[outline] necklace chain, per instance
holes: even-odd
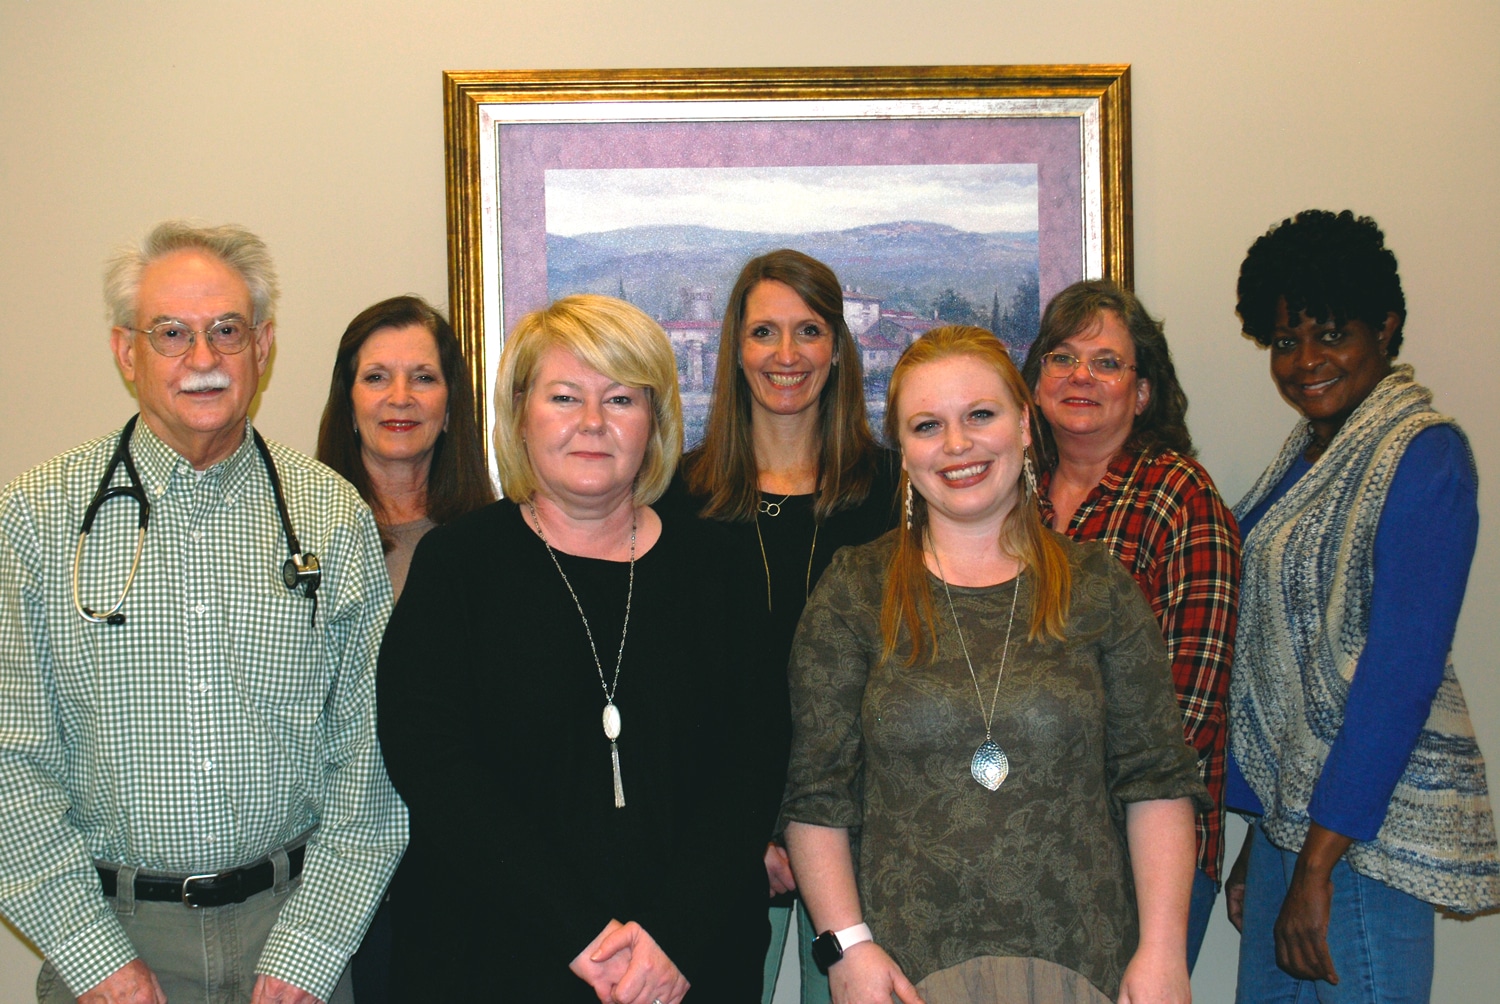
[[[759,503],[755,519],[757,538],[764,566],[767,597],[767,611],[772,612],[772,593],[771,574],[758,515],[764,513],[774,518],[780,514],[782,505],[792,496],[788,494],[779,503],[767,503],[763,498]],[[810,595],[810,581],[820,524],[814,516],[814,530],[805,577],[804,600]],[[771,511],[770,506],[774,506],[775,511]]]
[[[990,740],[994,716],[998,707],[998,693],[1008,657],[1008,650],[1020,586],[1020,572],[1016,576],[1010,613],[1000,666],[991,703],[987,713],[975,672],[951,596],[951,592],[936,547],[932,544],[931,549],[944,590],[948,605],[975,690],[985,730],[986,741]]]
[[[534,505],[527,503],[537,532],[571,596],[582,620],[604,694],[608,703],[612,705],[618,685],[633,595],[633,586],[637,525],[633,510],[631,523],[629,576],[624,620],[613,680],[606,685],[602,667],[590,626],[580,601],[547,538]]]
[[[777,502],[769,502],[762,496],[758,502],[757,507],[757,512],[762,513],[774,518],[780,515],[783,506],[793,493],[789,493]]]

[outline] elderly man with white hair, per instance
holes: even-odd
[[[376,523],[354,489],[320,464],[260,436],[247,418],[272,347],[277,286],[264,242],[243,228],[166,222],[110,261],[106,282],[114,359],[138,398],[139,414],[121,429],[62,454],[17,479],[0,494],[0,911],[44,952],[38,1001],[94,1004],[353,1001],[345,970],[407,841],[407,815],[387,777],[375,736],[374,664],[391,597]]]

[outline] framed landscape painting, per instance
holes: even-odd
[[[570,293],[600,293],[628,299],[660,322],[677,352],[689,447],[702,435],[727,294],[745,260],[775,248],[792,247],[829,263],[844,285],[845,315],[860,347],[873,426],[879,428],[888,373],[905,345],[939,323],[970,323],[993,329],[1019,359],[1035,336],[1042,304],[1077,279],[1105,276],[1131,284],[1128,67],[1062,66],[451,72],[445,74],[450,310],[471,365],[486,432],[491,432],[494,372],[505,333],[522,315]]]

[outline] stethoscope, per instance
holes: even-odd
[[[138,571],[149,522],[151,504],[128,449],[139,414],[129,420],[120,433],[115,450],[82,521],[72,572],[73,603],[78,613],[87,623],[121,625],[125,623],[125,616],[121,611]],[[120,596],[109,610],[98,613],[81,603],[80,572],[85,543],[98,513],[106,502],[119,496],[134,500],[138,509],[138,532],[133,560]],[[316,592],[321,582],[321,567],[316,554],[303,552],[292,526],[278,472],[264,440],[257,430],[252,429],[254,443],[261,457],[272,487],[278,513],[290,555],[281,567],[281,577],[287,589],[298,590],[313,601],[313,618],[316,619]],[[124,467],[130,484],[110,487],[115,473],[120,466]]]

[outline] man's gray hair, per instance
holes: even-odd
[[[121,247],[106,263],[104,292],[108,318],[114,326],[128,326],[133,323],[142,272],[147,265],[173,252],[194,249],[213,255],[239,274],[249,289],[253,315],[251,322],[257,324],[273,319],[279,290],[274,264],[264,241],[243,227],[233,224],[209,227],[182,220],[168,220],[159,224],[139,243]]]

